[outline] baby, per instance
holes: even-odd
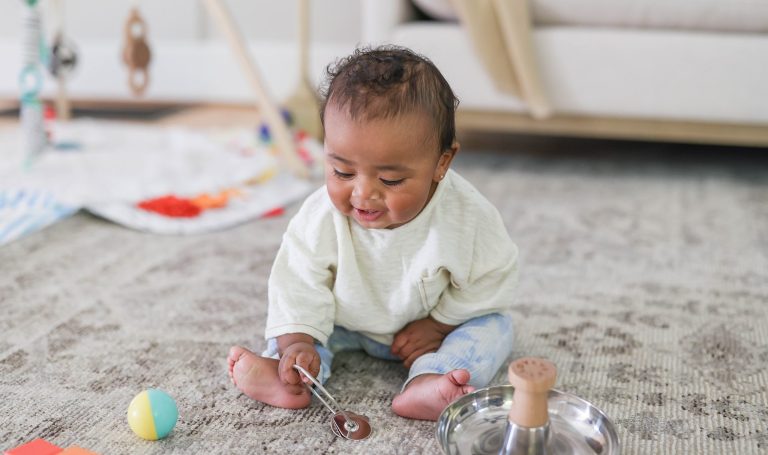
[[[240,346],[231,347],[228,358],[230,376],[236,387],[253,400],[284,408],[308,407],[312,395],[304,384],[309,382],[292,367],[296,363],[323,382],[329,378],[334,354],[346,350],[363,350],[373,357],[399,361],[410,371],[407,379],[391,405],[394,412],[407,418],[435,420],[449,402],[488,383],[511,352],[513,337],[509,309],[516,283],[518,250],[509,237],[499,213],[473,186],[449,168],[459,146],[455,139],[455,110],[458,102],[445,79],[431,61],[406,49],[392,46],[359,50],[328,69],[328,82],[321,111],[325,136],[325,186],[308,197],[288,227],[268,280],[267,350],[260,356]]]

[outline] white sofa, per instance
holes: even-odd
[[[444,73],[460,99],[459,127],[496,129],[536,133],[768,146],[768,2],[753,0],[730,2],[719,0],[580,0],[577,5],[571,0],[529,0],[533,25],[532,42],[543,88],[553,111],[552,117],[535,121],[520,98],[498,91],[477,56],[468,35],[459,22],[448,20],[417,21],[414,7],[409,0],[365,0],[362,10],[364,39],[367,43],[393,43],[407,46],[430,57]],[[415,1],[423,6],[431,6],[435,16],[452,17],[451,3],[447,0]]]

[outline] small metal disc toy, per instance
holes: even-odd
[[[334,434],[345,439],[352,440],[360,440],[365,439],[371,434],[372,429],[366,416],[347,411],[342,410],[331,394],[307,371],[298,365],[294,365],[293,367],[312,382],[315,387],[307,386],[310,390],[325,406],[332,413],[331,428]]]
[[[446,455],[515,455],[519,454],[532,455],[566,454],[571,455],[618,455],[620,451],[617,434],[612,423],[603,412],[588,402],[571,394],[553,389],[556,377],[555,365],[544,359],[525,357],[512,362],[509,367],[509,385],[495,386],[475,391],[456,400],[443,411],[438,419],[437,437],[443,451]]]

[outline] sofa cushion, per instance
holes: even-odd
[[[768,33],[768,1],[761,0],[568,0],[530,0],[534,23],[538,25],[558,25],[643,28],[734,32],[751,33]],[[412,0],[420,9],[435,19],[448,20],[455,20],[457,15],[450,0]]]
[[[724,33],[682,33],[662,30],[652,33],[631,29],[552,26],[536,28],[533,33],[534,47],[544,87],[554,112],[559,115],[752,124],[768,124],[768,67],[764,64],[768,51],[768,35]],[[464,30],[454,23],[421,21],[400,25],[391,38],[391,42],[409,47],[431,59],[440,69],[461,102],[460,109],[480,111],[527,112],[526,106],[520,99],[497,90]]]
[[[761,0],[587,0],[532,0],[532,9],[535,23],[543,25],[581,25],[615,27],[634,27],[679,30],[746,32],[768,33],[768,2]]]

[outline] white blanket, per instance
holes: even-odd
[[[25,160],[14,130],[0,133],[0,143],[8,155],[0,165],[0,196],[43,195],[48,199],[46,218],[50,219],[55,206],[55,213],[63,217],[82,207],[128,227],[160,233],[197,233],[228,227],[255,217],[305,196],[314,187],[310,183],[293,177],[281,171],[277,160],[267,144],[258,142],[255,131],[246,129],[205,131],[110,122],[84,120],[54,125],[52,136],[59,147],[50,147],[25,170],[23,164]],[[194,197],[203,193],[213,194],[234,187],[239,195],[223,208],[206,210],[201,216],[187,219],[171,218],[137,208],[136,203],[146,199],[172,194],[179,197]],[[2,237],[3,228],[17,222],[19,217],[30,218],[32,206],[39,217],[43,217],[40,204],[28,203],[14,205],[12,214],[10,204],[0,205],[0,245],[12,239]],[[300,145],[319,161],[321,145],[310,139],[304,139]]]

